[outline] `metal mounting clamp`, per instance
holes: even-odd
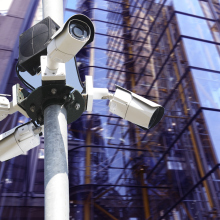
[[[78,119],[85,110],[85,103],[84,99],[80,93],[76,89],[71,93],[74,88],[70,86],[66,85],[58,84],[50,84],[46,85],[36,88],[32,93],[28,94],[25,89],[19,90],[23,92],[18,94],[17,101],[18,99],[18,105],[26,111],[28,115],[32,120],[37,121],[38,124],[43,125],[44,123],[44,109],[49,106],[56,104],[60,105],[64,105],[67,110],[67,123],[69,124]]]

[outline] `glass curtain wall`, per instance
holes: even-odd
[[[218,219],[219,215],[219,148],[219,137],[218,133],[220,120],[219,105],[219,69],[220,65],[219,48],[219,25],[217,21],[219,14],[219,2],[193,0],[175,1],[148,1],[138,0],[134,1],[124,0],[119,1],[105,0],[84,1],[78,1],[77,7],[72,8],[72,14],[76,13],[74,9],[89,16],[95,24],[96,33],[94,42],[77,55],[82,79],[87,75],[92,75],[94,80],[94,87],[107,87],[110,91],[115,92],[115,84],[121,86],[160,104],[165,107],[165,114],[162,121],[154,128],[148,131],[142,129],[108,112],[108,101],[95,101],[92,112],[85,112],[80,121],[72,125],[72,141],[81,141],[82,145],[72,148],[71,153],[70,172],[72,176],[71,187],[71,214],[76,219],[78,215],[83,219]],[[68,0],[67,6],[73,1]]]
[[[65,5],[65,21],[71,16],[80,12],[91,18],[95,25],[95,41],[77,54],[76,58],[82,82],[85,82],[85,75],[93,75],[94,87],[99,88],[108,88],[112,93],[116,89],[115,85],[121,86],[165,107],[165,115],[159,124],[151,130],[144,130],[109,112],[108,101],[104,100],[98,100],[94,101],[92,112],[86,112],[76,121],[68,126],[69,158],[70,220],[112,219],[133,220],[156,220],[160,219],[175,220],[207,220],[220,218],[220,173],[219,168],[220,160],[219,139],[220,121],[220,90],[220,61],[220,40],[219,36],[220,26],[219,21],[220,5],[218,0],[112,0],[66,0]],[[31,150],[25,155],[21,155],[1,164],[0,171],[1,188],[0,195],[0,219],[14,219],[18,220],[29,219],[43,219],[44,213],[44,139],[42,138],[41,145]],[[75,62],[70,62],[67,66],[68,75],[75,75]],[[68,82],[81,92],[83,88],[73,78]],[[34,20],[39,20],[42,5],[39,5],[38,16]],[[20,118],[18,123],[23,123],[24,119]],[[16,123],[17,117],[12,122]]]

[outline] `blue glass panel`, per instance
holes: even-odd
[[[76,14],[78,13],[74,13],[69,11],[65,11],[64,18],[64,22],[66,22],[69,18],[75,14]]]
[[[76,9],[77,1],[73,0],[68,0],[66,6],[66,8]]]
[[[109,6],[108,8],[109,4],[108,1],[104,1],[96,0],[94,2],[96,8],[98,8],[108,10]],[[119,5],[120,4],[115,4],[114,7],[118,7]]]
[[[177,19],[179,27],[180,33],[180,34],[198,38],[208,40],[213,41],[213,37],[208,25],[207,21],[203,19],[199,19],[197,18],[184,15],[180,14],[176,14]]]
[[[195,15],[202,16],[204,17],[204,15],[201,8],[198,0],[173,0],[174,9],[178,11],[180,11]]]
[[[189,39],[183,39],[184,44],[187,57],[190,65],[193,66],[209,69],[214,70],[220,70],[220,60],[219,53],[217,49],[217,46],[213,44]]]
[[[217,108],[220,108],[220,74],[209,72],[193,69],[191,71],[195,83],[195,87],[197,92],[201,107]]]
[[[214,151],[218,160],[219,163],[220,161],[220,149],[219,145],[220,141],[220,137],[219,133],[220,129],[220,112],[208,111],[202,111],[205,113],[203,113],[204,115],[207,127],[213,147],[214,147]]]

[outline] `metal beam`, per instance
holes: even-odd
[[[169,152],[172,148],[182,135],[188,128],[191,124],[197,117],[201,112],[202,110],[206,110],[220,112],[220,109],[209,108],[205,107],[202,107],[197,110],[197,111],[185,126],[179,134],[178,134],[174,140],[169,146],[162,156],[155,165],[149,173],[148,172],[147,179],[151,178],[150,177],[161,162],[165,157],[168,152],[169,154]]]
[[[32,195],[34,187],[35,180],[37,169],[38,159],[38,155],[40,146],[35,147],[37,148],[32,149],[31,154],[31,156],[28,170],[29,172],[29,183],[28,181],[29,185],[28,192],[31,196]]]
[[[98,209],[108,216],[110,218],[114,220],[119,220],[116,218],[111,214],[103,208],[97,204],[95,203],[94,202],[94,207]]]
[[[91,214],[90,216],[91,210],[90,212],[90,207],[91,201],[90,203],[91,197],[91,191],[84,202],[84,220],[90,220],[91,218]]]
[[[205,180],[216,170],[217,170],[220,165],[220,164],[217,164],[216,166],[212,168],[209,172],[198,181],[188,192],[183,195],[185,196],[183,196],[170,208],[165,212],[163,216],[162,216],[157,220],[161,220],[163,219],[178,205],[194,190]]]
[[[149,219],[151,215],[150,214],[149,198],[147,189],[146,188],[142,188],[142,194],[144,207],[145,219]],[[144,183],[144,179],[143,172],[142,170],[140,174],[141,181],[141,185],[143,186],[147,185]]]

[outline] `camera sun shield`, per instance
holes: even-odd
[[[20,35],[19,40],[19,63],[20,69],[23,69],[30,73],[31,75],[35,75],[37,69],[40,65],[40,57],[44,55],[47,55],[47,47],[49,43],[50,39],[57,31],[60,27],[49,17],[47,17]]]

